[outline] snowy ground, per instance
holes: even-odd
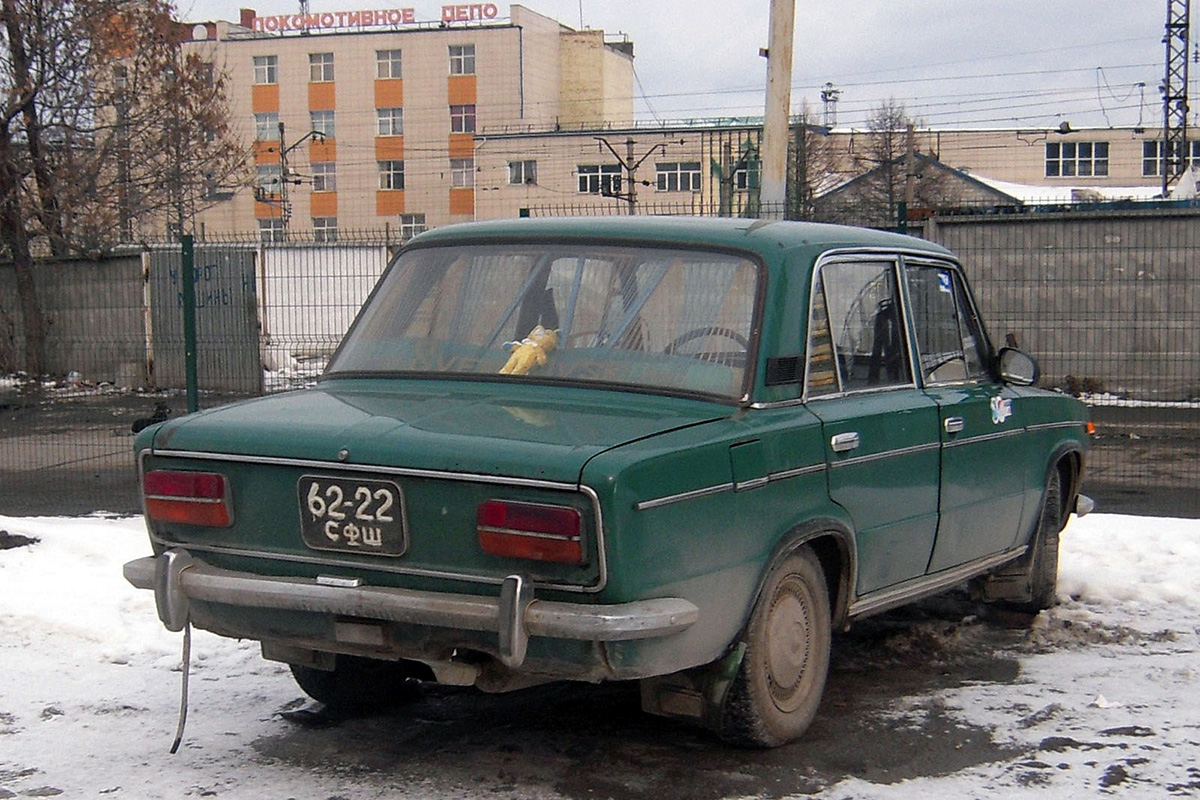
[[[541,768],[523,766],[521,747],[511,742],[483,751],[497,762],[480,767],[453,746],[460,734],[443,719],[427,723],[420,736],[448,729],[446,751],[428,764],[404,764],[398,748],[377,739],[403,735],[401,717],[322,730],[297,725],[293,711],[304,703],[283,666],[261,660],[256,644],[228,641],[199,632],[194,637],[191,717],[181,752],[168,755],[178,703],[180,635],[167,633],[157,620],[151,594],[135,590],[121,579],[121,564],[149,552],[141,520],[124,518],[0,518],[0,530],[39,540],[32,545],[0,550],[0,797],[133,798],[217,797],[316,800],[477,797],[562,798],[647,796],[663,776],[637,775],[639,762],[682,749],[697,771],[723,764],[724,780],[704,797],[953,798],[1200,797],[1200,521],[1094,515],[1072,523],[1063,536],[1059,607],[1040,616],[1006,655],[1020,665],[1007,679],[957,680],[946,688],[888,695],[875,723],[893,730],[928,731],[934,718],[958,732],[943,741],[930,737],[931,765],[900,778],[825,776],[771,783],[758,778],[786,765],[790,777],[803,772],[804,742],[766,754],[720,749],[703,734],[679,733],[673,723],[656,721],[652,737],[631,757],[623,720],[609,724],[596,751],[581,755],[543,748]],[[627,760],[609,770],[604,788],[561,774],[543,781],[536,776],[572,758]],[[961,768],[948,767],[938,748],[971,749],[971,737],[987,739],[986,757]],[[920,635],[942,637],[944,646],[985,624],[966,619],[923,629]],[[370,753],[349,766],[343,759],[351,751]],[[352,736],[375,737],[355,751]],[[752,781],[741,765],[758,765]],[[863,746],[848,735],[847,752]]]

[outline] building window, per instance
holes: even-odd
[[[537,164],[536,160],[526,160],[522,161],[512,161],[508,163],[509,175],[509,183],[512,185],[533,184],[537,184]]]
[[[269,243],[284,242],[284,231],[282,219],[276,218],[258,219],[260,242]]]
[[[377,135],[382,136],[396,136],[403,135],[403,108],[380,108],[376,109],[377,115]]]
[[[451,125],[451,131],[455,133],[473,133],[476,129],[476,107],[473,103],[469,105],[450,105]]]
[[[376,51],[377,71],[377,78],[383,79],[402,78],[402,51],[398,49],[392,50],[382,50]]]
[[[621,189],[621,167],[617,165],[579,165],[577,168],[579,193],[592,194],[614,195],[619,193]]]
[[[757,160],[752,160],[747,164],[739,168],[734,172],[733,179],[733,185],[735,190],[740,191],[746,191],[752,188],[758,188],[761,182],[760,180],[761,162]]]
[[[279,194],[281,190],[282,177],[281,166],[277,164],[260,164],[257,166],[255,183],[256,188],[262,193],[273,195]]]
[[[476,73],[475,60],[475,45],[449,45],[450,75],[470,75]]]
[[[452,188],[472,188],[474,185],[474,179],[475,167],[473,158],[450,158],[451,176],[451,184]]]
[[[699,162],[665,162],[656,164],[656,186],[658,191],[673,191],[696,192],[701,190],[701,170]]]
[[[1142,175],[1147,177],[1164,175],[1165,165],[1162,160],[1164,147],[1162,141],[1143,141]],[[1200,161],[1200,140],[1189,142],[1186,150],[1188,156],[1183,165],[1185,169],[1189,166]]]
[[[255,137],[257,141],[278,141],[280,137],[278,112],[260,112],[254,114],[255,128]]]
[[[401,241],[405,242],[426,230],[425,214],[400,214],[400,231]]]
[[[312,224],[313,237],[315,242],[335,242],[338,240],[337,217],[312,217]]]
[[[313,174],[312,183],[312,188],[314,192],[333,192],[337,190],[336,169],[336,162],[316,162],[311,165]]]
[[[1046,157],[1045,164],[1045,177],[1106,177],[1108,173],[1108,142],[1063,142],[1061,143],[1046,143],[1045,148]]]
[[[311,130],[322,135],[327,138],[335,138],[335,112],[331,110],[323,110],[319,111],[310,111]]]
[[[405,189],[404,168],[404,160],[387,160],[378,162],[380,178],[379,185],[380,190],[401,190]]]
[[[278,83],[278,57],[275,55],[253,56],[254,80],[254,84],[274,84]]]
[[[310,82],[330,82],[334,81],[334,57],[333,53],[309,53],[310,77]]]

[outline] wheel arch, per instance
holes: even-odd
[[[1060,445],[1052,451],[1042,478],[1042,486],[1046,485],[1054,469],[1058,471],[1060,482],[1060,528],[1065,527],[1080,488],[1084,464],[1084,454],[1081,446],[1074,442],[1067,442]]]
[[[759,601],[767,579],[776,568],[793,553],[802,547],[811,547],[820,564],[826,581],[832,625],[836,629],[846,621],[855,579],[856,547],[853,533],[846,523],[833,517],[819,517],[807,520],[792,527],[779,539],[759,576],[749,609],[746,624]]]

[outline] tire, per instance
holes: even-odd
[[[1031,548],[1030,577],[1031,599],[1022,609],[1034,613],[1057,605],[1057,581],[1060,541],[1059,536],[1062,526],[1062,493],[1061,476],[1058,469],[1054,468],[1047,480],[1038,527]]]
[[[807,546],[788,556],[766,579],[744,636],[746,648],[740,667],[731,684],[721,714],[719,734],[726,742],[743,746],[774,747],[799,737],[809,726],[816,713],[823,692],[829,664],[831,641],[830,602],[824,573],[814,553]]]
[[[405,662],[393,662],[338,655],[333,670],[328,671],[295,664],[289,665],[294,679],[301,689],[311,698],[331,708],[353,710],[390,707],[415,698],[419,693],[419,681],[415,679],[414,670]]]

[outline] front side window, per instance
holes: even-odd
[[[470,188],[474,186],[475,165],[473,158],[450,159],[451,177],[451,184],[452,188]]]
[[[406,251],[388,272],[331,363],[327,374],[396,374],[492,376],[498,380],[535,380],[606,386],[617,384],[639,391],[670,391],[738,399],[747,391],[760,267],[748,259],[720,252],[578,243],[562,244],[439,246]],[[514,358],[514,353],[528,337],[541,342],[545,360]]]
[[[475,45],[449,45],[450,75],[475,75]]]
[[[331,110],[321,110],[317,111],[310,111],[310,118],[311,130],[327,138],[335,138],[335,112]]]
[[[988,377],[989,345],[960,275],[948,266],[922,265],[909,265],[907,274],[913,326],[920,362],[920,373],[925,384],[932,385],[983,380]]]
[[[376,109],[377,119],[377,136],[396,136],[403,135],[404,131],[403,122],[403,108],[382,108]]]
[[[696,192],[701,190],[701,168],[699,162],[665,162],[656,164],[656,187],[658,191],[671,191]]]
[[[398,49],[376,51],[377,74],[377,78],[383,79],[402,78],[402,51]]]
[[[334,57],[333,53],[313,53],[309,54],[310,76],[310,82],[330,82],[334,81]]]
[[[476,106],[472,104],[465,105],[450,105],[451,131],[457,133],[470,133],[476,131]]]
[[[581,165],[577,167],[579,193],[592,194],[599,194],[610,196],[618,194],[621,189],[621,167],[617,165]]]
[[[258,141],[278,141],[280,136],[279,125],[279,117],[278,112],[260,112],[254,114],[255,128],[255,139]]]
[[[386,160],[378,162],[380,178],[379,185],[380,190],[401,190],[405,189],[404,170],[404,160]]]
[[[336,191],[337,187],[336,162],[317,162],[312,164],[313,181],[312,186],[314,192],[331,192]]]
[[[1050,177],[1106,177],[1108,173],[1108,142],[1053,142],[1045,144],[1045,176]]]
[[[278,83],[278,56],[274,55],[253,56],[254,84],[274,84]]]
[[[913,384],[896,276],[896,263],[890,260],[830,261],[822,266],[815,284],[810,314],[809,337],[808,391],[810,395],[861,391]]]

